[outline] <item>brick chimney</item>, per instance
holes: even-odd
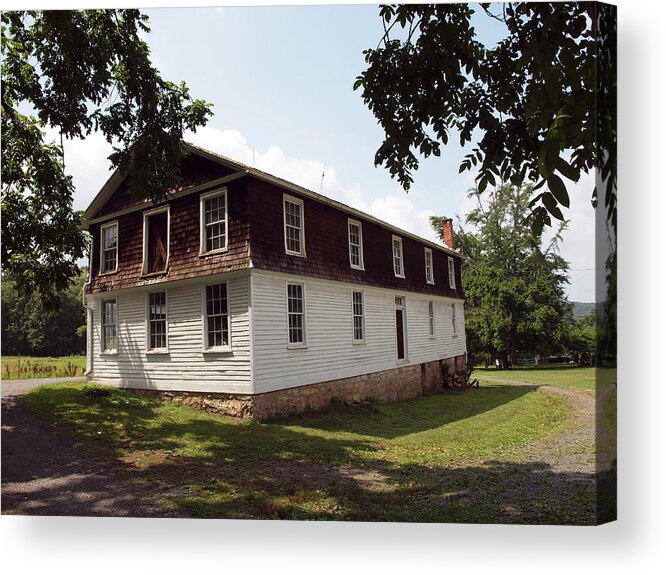
[[[455,249],[454,245],[453,222],[452,219],[445,219],[443,222],[443,236],[444,244],[451,249]]]

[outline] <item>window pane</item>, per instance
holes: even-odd
[[[449,284],[451,288],[455,288],[455,270],[453,258],[449,257],[448,262]]]
[[[225,193],[211,198],[207,198],[204,203],[205,246],[207,251],[222,249],[226,246],[226,222],[225,199]]]
[[[227,283],[223,283],[206,286],[206,334],[207,347],[217,347],[229,345],[229,324],[227,294]]]
[[[102,252],[101,263],[101,272],[113,271],[116,269],[117,255],[117,244],[118,230],[117,223],[108,227],[102,228],[101,233]]]
[[[300,254],[303,252],[302,245],[302,232],[303,228],[302,221],[302,208],[300,204],[284,200],[284,217],[286,245],[287,251]]]
[[[115,248],[117,241],[117,227],[118,226],[114,225],[109,227],[103,228],[103,249],[108,249]]]
[[[116,350],[116,300],[104,300],[102,303],[102,349],[105,351]]]
[[[304,313],[303,286],[299,284],[287,284],[287,300],[289,343],[304,343]]]
[[[393,239],[393,252],[394,270],[394,274],[398,276],[403,276],[402,257],[402,245],[400,239]]]
[[[357,291],[352,291],[352,312],[353,318],[354,340],[363,340],[364,338],[363,327],[364,329],[363,320],[364,316],[363,301],[363,292]]]
[[[167,328],[166,323],[166,292],[149,293],[149,343],[150,349],[163,348],[167,348],[167,343],[166,332]]]

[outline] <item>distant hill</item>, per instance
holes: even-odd
[[[573,316],[574,320],[579,319],[587,315],[590,311],[594,310],[595,306],[594,302],[575,302],[570,302],[574,305],[573,312]]]

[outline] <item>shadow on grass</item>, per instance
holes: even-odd
[[[515,386],[497,385],[486,386],[482,389],[471,388],[465,392],[441,391],[412,400],[395,403],[370,403],[368,407],[360,407],[346,406],[325,414],[314,417],[295,418],[288,421],[305,428],[335,432],[346,432],[387,439],[391,439],[441,427],[448,424],[472,418],[511,402],[536,391],[537,386]]]
[[[590,524],[596,523],[595,475],[557,472],[548,463],[511,463],[497,460],[460,467],[389,461],[381,458],[381,445],[370,438],[397,437],[478,414],[533,390],[501,387],[505,394],[476,396],[476,401],[463,401],[464,395],[444,394],[407,403],[378,406],[378,413],[334,413],[297,422],[300,426],[250,423],[193,412],[112,389],[109,398],[88,398],[79,388],[41,388],[25,399],[32,409],[47,420],[83,434],[96,455],[152,489],[147,495],[157,495],[164,505],[163,514],[184,517],[440,522]],[[70,480],[64,492],[78,490],[77,480]],[[34,492],[35,501],[54,494]],[[454,415],[440,410],[448,402]],[[395,426],[389,433],[380,431],[381,426]],[[428,424],[415,420],[420,413]],[[345,432],[333,437],[330,432]],[[431,413],[423,414],[429,404]]]

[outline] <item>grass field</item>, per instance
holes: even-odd
[[[498,370],[493,367],[486,368],[477,366],[472,377],[488,381],[497,379],[522,381],[538,385],[546,385],[594,391],[596,386],[605,386],[616,383],[616,368],[609,368],[605,367],[597,368],[592,367],[582,368],[572,365],[545,365],[541,366],[522,366],[513,368],[509,370]]]
[[[3,356],[1,360],[1,368],[2,380],[15,380],[39,378],[64,377],[74,377],[83,375],[86,367],[86,356],[76,356],[58,357],[31,357]]]
[[[90,448],[117,461],[127,472],[153,482],[165,505],[181,516],[313,519],[332,519],[461,522],[575,522],[577,513],[584,513],[580,489],[557,490],[565,495],[537,497],[532,487],[528,497],[514,495],[518,486],[534,483],[537,487],[556,474],[545,465],[522,464],[507,456],[520,452],[521,448],[564,428],[568,413],[566,398],[538,390],[513,386],[480,387],[463,393],[441,392],[406,402],[339,408],[326,414],[267,424],[216,416],[109,388],[109,397],[91,397],[85,392],[93,387],[80,383],[40,387],[24,397],[29,408],[49,423],[79,433]]]

